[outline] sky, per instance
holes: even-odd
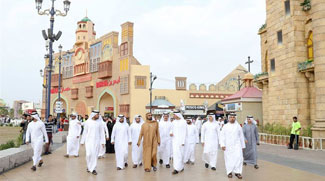
[[[154,88],[173,89],[175,85],[174,76],[184,76],[188,78],[188,85],[192,83],[199,84],[215,84],[223,78],[240,64],[245,66],[248,55],[255,61],[251,66],[251,72],[255,74],[261,71],[260,39],[257,34],[258,30],[265,21],[265,1],[261,0],[170,0],[71,0],[71,8],[66,17],[55,16],[55,32],[61,30],[63,34],[58,42],[54,43],[54,51],[58,52],[57,45],[62,44],[64,50],[71,49],[75,40],[75,31],[77,27],[77,22],[87,15],[95,24],[95,30],[98,37],[112,31],[120,32],[122,23],[129,21],[134,22],[134,55],[141,64],[150,66],[151,70],[158,78],[154,84]],[[34,0],[19,0],[12,1],[0,0],[0,98],[12,106],[14,100],[24,100],[36,102],[40,102],[42,95],[42,78],[39,71],[44,67],[45,42],[41,35],[41,30],[49,28],[49,16],[38,16]],[[55,9],[63,10],[63,0],[55,0]],[[50,8],[50,0],[44,0],[42,9]]]

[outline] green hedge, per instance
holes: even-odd
[[[14,140],[10,140],[6,142],[8,143],[2,144],[0,146],[0,150],[3,150],[16,147],[20,147],[21,144],[22,146],[23,141],[22,136],[22,132],[14,142]]]
[[[291,126],[289,125],[286,127],[278,123],[267,123],[263,126],[259,126],[259,130],[264,133],[278,135],[290,135],[291,133]],[[301,132],[301,136],[310,137],[312,137],[312,130],[311,132],[312,125],[308,125],[307,127],[303,127]]]

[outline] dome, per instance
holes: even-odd
[[[91,21],[88,17],[85,17],[80,21],[84,22]]]

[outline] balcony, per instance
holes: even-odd
[[[87,86],[86,89],[86,96],[84,97],[88,98],[92,98],[93,96],[93,86]]]
[[[51,82],[51,86],[54,87],[58,87],[59,85],[59,74],[52,74]],[[62,82],[62,73],[61,75],[61,84]]]
[[[119,106],[120,110],[120,114],[124,115],[125,117],[129,117],[129,115],[130,105],[128,104],[120,104]]]
[[[73,88],[75,89],[71,89],[71,99],[75,100],[78,99],[78,88]]]
[[[315,68],[313,60],[306,60],[306,61],[299,63],[298,64],[298,71],[304,74],[306,78],[307,78],[309,82],[314,82],[315,78],[314,73],[314,66]]]
[[[103,61],[105,62],[100,62],[98,65],[98,77],[99,79],[110,78],[112,77],[112,61]]]
[[[258,88],[262,89],[263,87],[263,85],[267,85],[268,83],[269,78],[268,73],[269,72],[261,72],[263,73],[256,74],[254,77],[254,81],[258,87]]]
[[[82,75],[86,73],[87,68],[86,67],[86,63],[80,63],[82,64],[75,65],[74,68],[74,76]]]

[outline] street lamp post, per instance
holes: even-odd
[[[35,0],[36,8],[39,15],[46,15],[50,16],[50,29],[48,29],[47,35],[45,30],[42,30],[42,34],[44,39],[47,40],[49,39],[49,61],[48,66],[49,70],[48,72],[47,91],[47,99],[46,116],[46,120],[47,120],[50,113],[50,101],[51,93],[50,95],[51,85],[52,66],[53,62],[53,42],[59,40],[62,34],[61,30],[56,34],[52,33],[54,32],[54,15],[61,16],[66,16],[69,10],[71,2],[69,0],[65,0],[63,1],[64,5],[64,9],[65,13],[63,13],[59,10],[55,10],[54,7],[54,1],[56,0],[51,0],[52,2],[51,8],[43,11],[41,11],[42,5],[43,0]]]
[[[150,112],[152,115],[152,86],[154,82],[157,78],[157,76],[153,75],[151,71],[150,73],[150,89],[149,87],[150,93]]]
[[[58,48],[59,48],[59,75],[58,82],[59,80],[58,89],[58,100],[61,104],[61,94],[60,96],[61,92],[61,66],[62,54],[61,56],[62,52],[62,45],[60,44]],[[61,110],[59,111],[57,115],[57,119],[60,120],[60,114],[62,110],[62,107]]]

